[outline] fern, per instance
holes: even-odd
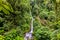
[[[13,9],[11,5],[5,0],[0,0],[0,11],[2,11],[6,14],[10,14],[10,12],[13,12]]]

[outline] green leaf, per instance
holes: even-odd
[[[0,5],[2,2],[2,0],[0,0]]]
[[[0,35],[0,40],[4,40],[4,36]]]
[[[11,5],[11,3],[10,5],[7,1],[6,5],[11,9],[8,11],[13,12],[14,11]]]
[[[3,7],[1,5],[0,7],[0,11],[1,11]]]
[[[4,5],[2,6],[8,10],[10,10],[10,7],[6,5],[2,4]]]
[[[13,12],[13,9],[11,5],[5,0],[0,0],[0,11],[2,11],[6,14],[10,14],[10,12]]]
[[[56,3],[60,3],[60,0],[56,0]]]
[[[3,8],[3,12],[6,14],[10,14],[11,13],[7,10]]]

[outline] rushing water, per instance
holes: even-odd
[[[33,22],[34,20],[32,15],[32,11],[30,11],[31,20],[30,27],[30,31],[25,34],[24,40],[32,40],[33,36],[32,37],[33,29]],[[31,0],[31,4],[35,1],[33,0]],[[31,5],[31,6],[32,6],[33,5]],[[33,10],[33,7],[32,8]]]
[[[31,18],[30,29],[30,31],[25,34],[24,40],[32,40],[33,36],[32,38],[33,28],[33,19],[34,21],[32,14],[30,12]]]

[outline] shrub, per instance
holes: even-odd
[[[43,27],[39,29],[35,32],[35,38],[36,36],[37,40],[51,40],[50,33],[51,33],[48,28],[45,28]]]
[[[50,40],[60,40],[60,29],[53,31],[51,35],[52,39]]]
[[[0,35],[0,40],[4,40],[4,36]]]

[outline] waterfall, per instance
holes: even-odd
[[[33,30],[33,20],[34,20],[31,12],[30,11],[31,18],[30,29],[30,31],[25,34],[24,40],[32,40],[32,36]]]
[[[30,31],[25,34],[24,40],[32,40],[33,36],[32,38],[33,28],[33,23],[34,19],[32,15],[32,11],[30,10],[31,21],[30,26]],[[31,0],[31,1],[32,10],[34,5],[32,5],[34,2],[34,0]]]

